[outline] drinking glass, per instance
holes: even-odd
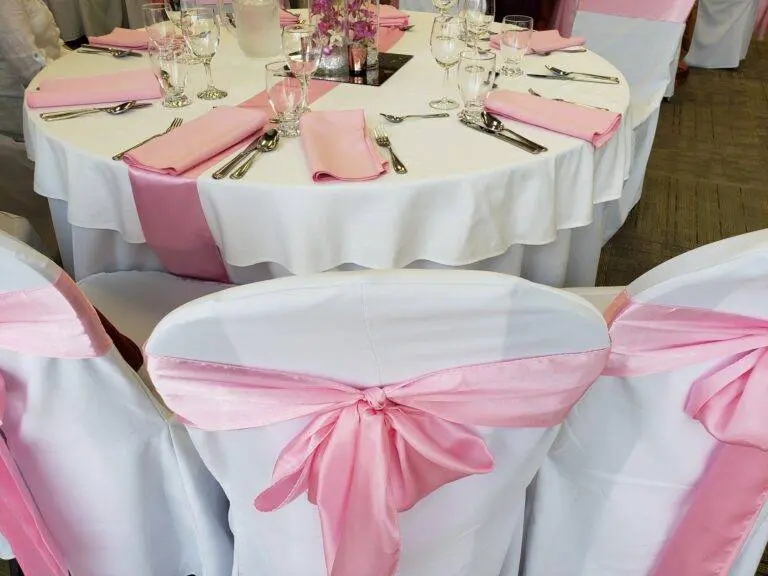
[[[294,76],[300,80],[302,88],[302,103],[301,108],[302,112],[309,111],[308,100],[308,89],[311,76],[317,69],[323,49],[323,41],[315,26],[308,24],[299,24],[293,26],[289,26],[284,29],[282,35],[282,46],[283,54]]]
[[[502,31],[500,37],[500,43],[502,56],[504,60],[502,71],[506,77],[514,77],[522,75],[521,63],[525,54],[529,47],[533,33],[533,18],[528,16],[518,15],[510,15],[504,17],[502,21]]]
[[[444,17],[448,15],[448,12],[458,4],[458,0],[432,0],[433,7],[438,11],[438,15]]]
[[[207,87],[196,95],[200,98],[206,100],[214,100],[221,99],[227,96],[227,92],[214,86],[211,68],[211,62],[217,50],[220,39],[220,26],[213,8],[209,6],[188,9],[181,19],[183,36],[191,52],[202,61],[206,72]]]
[[[183,13],[187,10],[196,7],[197,0],[164,0],[165,11],[168,17],[177,27],[181,28],[181,18]]]
[[[476,122],[481,121],[480,116],[484,106],[485,98],[491,90],[495,79],[495,52],[480,53],[470,50],[461,52],[457,76],[459,89],[466,108],[460,114]]]
[[[430,40],[431,52],[436,61],[444,70],[443,97],[429,101],[430,107],[441,110],[448,110],[457,108],[460,104],[447,96],[451,69],[458,63],[461,53],[466,47],[465,42],[461,39],[465,28],[463,20],[457,17],[445,16],[439,16],[434,19]]]
[[[169,108],[180,108],[190,104],[190,100],[184,93],[188,71],[190,55],[183,38],[166,14],[164,4],[160,3],[153,3],[142,6],[145,24],[149,39],[148,46],[150,65],[161,87],[164,96],[163,105]]]
[[[482,38],[489,36],[489,28],[495,17],[495,0],[462,0],[462,7],[460,15],[466,21],[467,37],[471,43],[475,53],[478,53],[478,41]]]
[[[299,123],[303,94],[303,87],[301,82],[297,77],[286,76],[285,61],[276,61],[269,63],[265,66],[266,78],[266,90],[269,103],[278,121],[278,133],[284,137],[295,137],[300,134]]]

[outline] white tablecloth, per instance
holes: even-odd
[[[625,122],[610,142],[596,152],[590,143],[513,121],[508,125],[548,147],[551,152],[536,156],[466,128],[455,119],[423,120],[388,126],[393,146],[410,170],[406,176],[389,173],[373,182],[313,184],[298,139],[283,140],[279,150],[259,160],[243,181],[213,180],[207,173],[197,181],[202,204],[213,235],[236,281],[247,281],[274,274],[318,272],[345,265],[373,268],[395,268],[426,264],[493,268],[553,284],[593,281],[602,238],[601,204],[619,198],[628,169],[631,131]],[[119,117],[101,115],[50,123],[41,122],[36,111],[26,112],[29,151],[36,161],[35,190],[52,200],[62,252],[77,277],[103,270],[158,266],[146,246],[131,191],[127,166],[109,159],[116,152],[166,127],[175,114],[190,120],[211,109],[211,105],[239,103],[264,89],[263,60],[249,60],[240,55],[233,38],[226,36],[213,65],[216,83],[230,92],[228,99],[214,103],[199,101],[181,111],[167,111],[159,105]],[[365,108],[370,126],[380,122],[377,112],[429,113],[427,101],[441,93],[441,71],[427,51],[432,14],[414,13],[414,28],[390,51],[414,54],[415,58],[381,87],[341,85],[313,104],[313,110]],[[530,85],[546,95],[600,105],[626,114],[629,104],[629,86],[500,77],[500,86],[524,91]],[[48,77],[75,76],[148,66],[145,60],[74,54],[57,61],[41,73]],[[612,65],[593,53],[530,57],[524,66],[530,71],[545,72],[544,63],[599,73],[621,75]],[[199,88],[201,79],[196,76],[190,93]],[[590,228],[597,214],[596,230]]]

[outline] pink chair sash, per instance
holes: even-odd
[[[756,15],[754,32],[759,40],[763,40],[768,32],[768,0],[760,0],[757,10]]]
[[[693,7],[695,0],[582,0],[578,10],[585,12],[592,12],[632,18],[682,23],[686,21]]]
[[[473,474],[490,473],[494,461],[482,438],[468,426],[547,427],[559,424],[603,368],[609,352],[605,349],[587,352],[516,360],[443,370],[400,383],[363,389],[328,378],[150,355],[147,367],[165,402],[190,425],[209,430],[227,430],[257,427],[304,417],[313,419],[283,450],[274,468],[273,483],[256,498],[255,507],[262,511],[277,510],[307,491],[309,501],[318,506],[322,529],[327,570],[330,576],[393,576],[397,569],[401,543],[397,515],[445,484]]]
[[[556,5],[551,28],[558,30],[563,37],[568,38],[572,35],[573,27],[577,12],[579,8],[580,0],[559,0]]]
[[[21,353],[60,358],[85,358],[102,356],[111,346],[111,342],[103,328],[96,313],[69,277],[62,273],[53,284],[33,290],[11,292],[0,294],[0,347]],[[45,525],[5,442],[0,439],[0,531],[8,541],[22,568],[27,576],[67,576],[66,562],[54,539]],[[0,425],[6,406],[6,390],[2,372],[0,372]]]
[[[768,494],[768,426],[764,423],[768,406],[768,321],[711,310],[638,303],[624,293],[614,303],[606,315],[610,325],[612,353],[604,374],[618,376],[637,376],[668,371],[720,359],[717,365],[693,383],[684,409],[689,416],[699,421],[720,443],[711,456],[705,471],[692,491],[656,562],[653,576],[713,576],[727,573],[756,520]]]

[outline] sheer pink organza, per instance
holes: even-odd
[[[60,358],[85,358],[102,356],[112,344],[103,328],[95,311],[69,277],[62,273],[53,284],[34,290],[0,293],[0,347],[20,353]],[[4,440],[0,436],[0,531],[8,541],[22,568],[27,576],[68,576],[65,559],[44,523]],[[6,405],[5,381],[0,369],[0,426]]]
[[[581,0],[579,10],[586,12],[592,12],[632,18],[673,22],[685,22],[694,6],[695,0]]]
[[[443,370],[400,383],[363,389],[346,383],[322,377],[166,357],[148,357],[148,371],[167,404],[190,425],[209,430],[227,430],[257,427],[304,417],[313,419],[283,450],[274,469],[273,484],[256,497],[255,506],[264,512],[279,509],[307,491],[309,501],[319,506],[327,569],[330,576],[394,576],[400,555],[400,536],[397,515],[445,484],[473,474],[490,473],[494,461],[483,439],[469,426],[549,427],[560,423],[604,367],[609,351],[603,350],[515,360]]]
[[[667,306],[635,302],[625,292],[613,304],[606,314],[610,327],[613,350],[604,374],[619,376],[636,376],[664,372],[715,360],[716,365],[693,383],[684,409],[691,418],[699,421],[720,443],[714,451],[703,474],[687,499],[688,503],[669,536],[652,572],[654,576],[713,576],[727,573],[756,520],[768,493],[768,428],[765,424],[765,416],[768,411],[768,321],[761,319],[703,309]]]

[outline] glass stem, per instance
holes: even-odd
[[[211,61],[212,60],[208,59],[204,61],[204,66],[206,74],[208,88],[214,88],[211,67]]]
[[[444,73],[443,92],[444,96],[443,97],[443,101],[445,102],[449,100],[448,93],[449,86],[450,82],[450,71],[451,67],[447,66],[444,66]]]
[[[301,81],[302,99],[302,110],[306,110],[308,107],[308,95],[309,77],[305,75],[302,75],[300,81]]]

